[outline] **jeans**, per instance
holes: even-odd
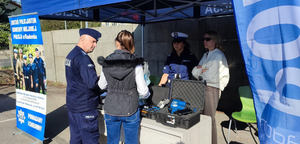
[[[106,123],[107,133],[107,144],[119,144],[120,136],[121,124],[123,124],[123,127],[125,135],[125,144],[138,144],[139,139],[138,137],[140,122],[140,112],[138,109],[136,113],[132,115],[127,117],[125,116],[114,116],[107,114],[105,114],[104,118]]]
[[[99,138],[98,119],[98,114],[97,110],[96,110],[85,111],[87,112],[76,113],[68,112],[69,125],[70,129],[70,136],[71,134],[70,140],[70,144],[99,144]]]

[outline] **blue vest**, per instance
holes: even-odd
[[[93,62],[87,54],[78,46],[77,46],[67,55],[65,63],[65,70],[67,85],[67,92],[66,100],[67,110],[70,112],[82,112],[91,110],[95,110],[99,104],[99,101],[100,89],[98,85],[98,77],[96,73],[95,66]]]
[[[29,64],[25,65],[24,63],[23,66],[23,72],[24,76],[29,76],[30,74],[30,68]]]

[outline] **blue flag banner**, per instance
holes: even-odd
[[[40,26],[40,22],[37,14],[33,14],[35,15],[26,15],[22,16],[14,17],[9,18],[10,26],[11,30],[12,44],[43,44],[42,35]]]
[[[233,4],[240,44],[245,63],[248,76],[252,90],[257,118],[257,123],[259,134],[259,139],[261,144],[295,144],[300,142],[300,129],[299,125],[300,117],[300,39],[300,0],[233,0]]]

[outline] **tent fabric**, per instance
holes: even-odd
[[[97,0],[63,0],[65,1],[57,0],[46,1],[34,0],[27,0],[22,2],[22,13],[28,13],[37,12],[41,19],[71,20],[92,21],[115,22],[142,23],[148,23],[179,19],[183,19],[198,20],[204,17],[211,16],[217,16],[224,15],[233,14],[233,12],[231,4],[231,0]]]

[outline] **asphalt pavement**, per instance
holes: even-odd
[[[45,137],[49,139],[43,142],[43,143],[60,144],[68,144],[70,136],[69,131],[69,127],[67,115],[67,111],[65,107],[65,97],[66,93],[65,88],[61,87],[52,86],[48,86],[47,95],[47,109]],[[16,129],[16,113],[15,109],[16,105],[16,97],[15,90],[14,86],[0,86],[0,134],[1,132],[0,140],[0,144],[27,144],[42,143],[26,134],[21,132]],[[230,133],[230,144],[255,144],[254,139],[259,143],[257,135],[254,130],[252,130],[253,138],[250,131],[246,124],[241,122],[237,122],[237,133],[234,132],[234,124],[232,124],[232,129]],[[216,117],[217,128],[218,134],[218,144],[226,144],[227,142],[229,118],[224,112],[217,112]],[[100,144],[106,143],[106,138],[103,134],[100,137]],[[255,123],[253,127],[256,127]]]

